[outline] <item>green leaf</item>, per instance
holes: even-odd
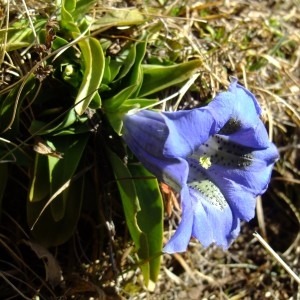
[[[135,63],[136,59],[136,47],[137,43],[133,44],[130,45],[132,46],[128,49],[127,49],[120,55],[119,60],[123,61],[122,62],[122,66],[121,69],[116,78],[118,79],[114,82],[118,82],[119,81],[127,75]]]
[[[105,112],[116,112],[119,107],[129,98],[136,89],[138,87],[135,85],[130,85],[122,90],[118,93],[112,97],[108,99],[105,99],[105,101],[104,108]]]
[[[63,0],[61,5],[61,16],[60,27],[70,32],[71,33],[80,33],[80,31],[77,25],[76,24],[76,19],[75,21],[73,17],[72,14],[74,12],[76,5],[76,0]]]
[[[133,109],[137,109],[145,107],[156,103],[158,99],[128,99],[123,102],[121,106],[115,108],[115,110],[106,110],[104,104],[104,110],[108,119],[110,123],[110,124],[118,135],[121,135],[121,131],[123,126],[123,118],[126,113]]]
[[[74,109],[71,109],[62,120],[58,123],[47,123],[43,121],[35,120],[33,120],[30,126],[29,131],[32,135],[43,135],[55,132],[61,132],[61,131],[66,129],[77,121],[77,117]]]
[[[126,83],[126,86],[135,84],[136,85],[140,85],[142,80],[142,71],[141,64],[146,52],[146,45],[147,45],[146,41],[142,41],[131,45],[130,49],[125,51],[123,54],[125,57],[120,71],[116,78],[118,79],[114,82],[114,84],[122,82]],[[126,52],[128,52],[127,56]]]
[[[34,235],[39,242],[47,246],[54,246],[65,242],[73,232],[79,217],[84,193],[83,188],[84,180],[80,174],[80,169],[78,175],[74,175],[78,167],[89,136],[87,133],[83,135],[75,135],[60,137],[48,137],[47,142],[52,148],[63,153],[63,159],[58,159],[54,157],[38,155],[38,162],[35,166],[35,171],[33,177],[27,205],[27,213],[28,223],[32,230]]]
[[[140,209],[139,203],[134,183],[132,179],[132,175],[128,169],[117,155],[109,149],[107,148],[108,155],[118,186],[124,209],[126,220],[127,225],[130,232],[131,236],[135,243],[135,245],[138,249],[140,246],[140,237],[142,233],[137,223],[136,216],[137,213]]]
[[[141,261],[140,265],[144,278],[145,285],[149,287],[150,281],[155,282],[159,273],[160,261],[160,255],[162,247],[162,236],[163,232],[162,221],[162,200],[157,183],[156,179],[143,178],[143,176],[152,176],[141,166],[136,167],[132,166],[132,170],[127,168],[119,157],[111,150],[107,149],[108,154],[117,182],[123,206],[127,225],[132,238],[137,249],[138,256]],[[133,179],[131,171],[140,179]]]
[[[53,50],[56,50],[63,47],[64,46],[68,44],[68,41],[65,39],[59,36],[56,36],[53,42],[52,47]],[[58,58],[60,57],[59,55]]]
[[[17,135],[19,128],[19,112],[21,105],[23,101],[29,94],[34,92],[35,84],[36,81],[33,75],[30,75],[26,81],[19,84],[14,87],[5,98],[5,99],[1,101],[0,112],[0,116],[1,120],[0,125],[0,132],[4,132],[9,129]]]
[[[122,62],[117,61],[115,60],[111,60],[111,58],[110,57],[106,57],[105,60],[105,66],[104,73],[102,81],[102,84],[106,84],[107,85],[113,81],[120,71],[120,70],[122,66]]]
[[[194,60],[183,63],[170,66],[150,65],[143,65],[143,75],[144,73],[143,83],[139,92],[139,97],[144,97],[174,85],[179,84],[188,79],[199,69],[202,64],[201,60]]]
[[[128,167],[134,179],[134,183],[139,201],[140,209],[137,214],[137,222],[141,230],[145,234],[148,253],[143,251],[145,250],[142,246],[138,252],[139,258],[149,260],[150,281],[156,282],[159,274],[161,261],[160,256],[162,250],[163,240],[163,202],[158,183],[156,178],[150,178],[154,176],[149,172],[140,164],[130,164]]]
[[[67,195],[65,198],[65,203],[66,203],[64,216],[58,221],[54,220],[50,206],[45,208],[45,201],[33,202],[27,202],[27,222],[30,227],[34,226],[31,231],[37,242],[46,247],[50,247],[60,245],[68,240],[74,232],[80,215],[82,203],[85,193],[84,186],[84,177],[80,177],[75,181],[70,183]],[[43,209],[45,209],[41,215],[40,214]]]
[[[146,42],[142,41],[135,44],[131,47],[124,61],[124,63],[117,77],[118,79],[111,86],[112,90],[122,90],[115,95],[111,97],[106,99],[103,103],[103,108],[109,120],[111,125],[118,134],[121,132],[123,115],[133,108],[138,108],[142,107],[141,103],[144,102],[144,99],[139,99],[136,96],[138,93],[143,80],[143,73],[141,65],[143,59],[145,54],[146,48]],[[148,106],[151,102],[149,99]],[[137,99],[133,100],[133,98],[137,98]],[[126,86],[122,89],[120,88]]]
[[[81,16],[90,12],[90,9],[93,4],[97,3],[97,0],[78,0],[76,3],[76,8],[73,12],[72,14],[74,19],[77,20],[81,17],[83,17]]]
[[[147,44],[145,40],[136,44],[136,52],[135,63],[130,71],[129,82],[129,84],[136,84],[138,87],[136,91],[135,90],[135,94],[131,95],[132,99],[137,97],[143,81],[144,80],[143,75],[142,61],[143,61],[146,52],[146,48]]]
[[[71,15],[73,13],[76,7],[76,0],[64,0],[63,2],[63,6],[67,12],[68,11]]]
[[[77,88],[78,87],[80,83],[82,78],[80,70],[73,64],[67,64],[65,65],[61,65],[62,73],[62,79],[66,82],[73,86],[75,88]]]
[[[101,83],[105,67],[105,60],[103,52],[100,44],[98,40],[94,38],[87,38],[79,41],[79,46],[81,50],[82,54],[83,66],[83,79],[76,98],[75,102],[76,106],[75,109],[78,115],[82,115],[85,111],[96,94],[97,93]]]
[[[97,109],[101,108],[101,104],[102,104],[101,98],[99,94],[100,93],[96,93],[94,97],[90,103],[89,106],[92,109]]]
[[[48,160],[47,156],[41,155],[37,153],[36,154],[33,171],[32,174],[33,174],[28,196],[29,202],[37,202],[42,200],[46,197],[49,196],[50,190],[49,173],[48,164]]]
[[[128,9],[124,8],[126,9],[108,10],[107,12],[104,16],[98,19],[93,25],[93,30],[95,30],[105,26],[127,26],[140,24],[146,21],[146,19],[145,14],[142,14],[139,10],[134,8]]]
[[[98,1],[95,0],[62,0],[61,9],[61,27],[65,29],[71,33],[80,33],[80,31],[79,27],[88,20],[85,18],[85,14],[88,14],[92,5]]]
[[[13,28],[3,29],[3,30],[0,34],[0,40],[4,40],[4,36],[7,32],[7,42],[5,46],[5,51],[8,51],[7,52],[16,50],[27,47],[28,46],[34,41],[34,36],[32,30],[29,26],[23,27],[24,26],[17,28]],[[6,32],[3,31],[5,30]]]
[[[53,200],[50,205],[53,219],[57,222],[61,220],[64,216],[66,207],[66,202],[68,198],[68,189],[61,189],[67,182],[72,178],[77,168],[86,145],[89,135],[85,134],[86,135],[72,135],[48,138],[48,144],[50,140],[52,144],[52,148],[56,149],[63,154],[63,158],[61,159],[52,156],[48,156],[49,173],[50,191],[50,197],[51,197],[60,190],[63,191],[57,195]]]

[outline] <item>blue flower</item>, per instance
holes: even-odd
[[[269,141],[266,129],[260,118],[261,109],[253,94],[233,80],[230,85],[228,91],[218,94],[207,106],[187,111],[167,112],[157,112],[146,110],[133,114],[128,114],[124,117],[123,138],[136,157],[161,181],[167,184],[180,194],[182,213],[181,221],[175,233],[163,249],[167,253],[181,252],[186,250],[191,237],[196,237],[205,248],[213,243],[226,249],[237,236],[240,230],[240,220],[248,221],[253,218],[255,213],[256,197],[266,191],[274,164],[278,158],[278,152],[274,144]]]

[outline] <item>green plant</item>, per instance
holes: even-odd
[[[12,175],[18,180],[22,180],[22,198],[27,200],[26,212],[21,210],[20,214],[27,214],[27,221],[32,235],[37,242],[46,247],[56,246],[65,243],[74,233],[83,208],[89,207],[89,211],[98,211],[98,220],[101,214],[98,203],[99,191],[96,177],[91,184],[91,170],[101,167],[101,162],[108,161],[114,180],[108,176],[99,185],[105,188],[112,180],[116,181],[123,207],[127,225],[131,236],[146,285],[158,278],[163,235],[163,202],[157,180],[129,154],[128,162],[124,162],[127,150],[120,137],[123,115],[133,109],[139,109],[157,102],[157,92],[174,85],[180,85],[190,77],[202,63],[198,60],[165,66],[161,65],[147,65],[145,59],[147,45],[150,33],[143,32],[136,34],[135,39],[127,40],[117,55],[110,54],[109,48],[113,42],[109,35],[103,37],[99,34],[124,24],[124,10],[108,14],[99,22],[87,15],[95,1],[81,1],[65,0],[55,9],[56,19],[48,19],[42,15],[11,24],[1,33],[6,41],[4,52],[16,65],[26,54],[28,59],[9,84],[0,91],[1,174],[3,179],[0,188],[0,198],[6,201],[6,186]],[[142,23],[146,19],[136,10],[127,10],[126,26]],[[26,172],[26,182],[22,179],[18,179],[18,172]],[[10,171],[12,159],[15,163],[18,170]],[[101,150],[97,153],[94,144],[98,144]]]

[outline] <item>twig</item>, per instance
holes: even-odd
[[[300,284],[300,277],[284,262],[280,257],[268,244],[257,232],[253,233],[253,234],[267,251],[274,257],[277,262],[281,264],[284,269],[295,279],[298,284]]]

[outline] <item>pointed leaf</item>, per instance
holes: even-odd
[[[36,153],[33,172],[31,185],[30,187],[28,199],[29,199],[29,202],[36,202],[40,201],[49,195],[50,191],[49,174],[48,164],[48,160],[46,156]]]
[[[124,26],[135,25],[143,23],[146,19],[145,14],[143,14],[139,11],[140,10],[135,8],[128,9],[108,10],[107,12],[104,16],[100,18],[93,24],[94,30],[100,28],[104,26]]]
[[[83,79],[76,98],[75,102],[76,106],[75,109],[78,115],[82,115],[85,111],[94,97],[96,93],[97,93],[101,83],[105,67],[105,60],[103,52],[100,44],[98,40],[94,38],[87,38],[79,41],[78,43],[82,53],[82,59],[84,64],[84,68]]]
[[[80,161],[83,151],[85,148],[89,135],[70,135],[66,136],[52,137],[51,140],[56,149],[63,153],[63,159],[59,159],[48,155],[49,172],[50,192],[50,196],[51,196],[64,186],[66,182],[71,179],[75,172]],[[68,189],[66,185],[66,189],[62,189],[60,193],[53,199],[50,206],[51,208],[53,219],[57,221],[61,220],[65,214],[66,202],[68,198]]]
[[[151,281],[156,282],[160,265],[160,258],[156,257],[161,253],[162,245],[162,201],[156,179],[149,179],[151,180],[143,185],[143,181],[148,181],[148,179],[132,179],[132,175],[130,171],[124,164],[120,158],[111,150],[107,149],[110,161],[115,174],[119,190],[123,205],[127,225],[132,238],[135,244],[139,258],[142,262],[140,266],[144,277],[144,281],[147,287]],[[141,166],[137,168],[132,167],[132,171],[138,176],[149,176],[149,173]]]
[[[122,128],[123,124],[123,118],[124,114],[133,109],[137,109],[142,108],[148,106],[157,102],[157,100],[155,99],[126,99],[120,107],[115,110],[110,111],[106,111],[105,107],[104,105],[104,110],[108,119],[110,123],[110,124],[118,135],[122,134],[121,133]]]
[[[122,105],[131,95],[136,89],[138,87],[135,85],[130,85],[122,90],[118,93],[112,97],[108,99],[105,99],[105,101],[104,110],[107,112],[116,112],[118,108],[122,106]]]
[[[183,82],[191,77],[203,63],[199,60],[190,61],[183,63],[179,64],[170,66],[150,65],[143,65],[143,72],[144,76],[142,85],[139,93],[139,97],[143,97],[152,94],[169,87]]]
[[[52,124],[37,120],[33,120],[30,126],[29,131],[32,135],[36,135],[38,132],[38,135],[43,135],[55,132],[62,134],[61,133],[72,125],[77,121],[78,121],[78,117],[76,114],[74,109],[71,109],[65,116],[62,120],[61,122]]]
[[[130,97],[132,98],[136,98],[139,93],[143,80],[144,80],[143,75],[142,61],[143,61],[146,51],[147,43],[146,41],[142,41],[136,44],[136,54],[135,63],[130,71],[129,82],[129,84],[136,84],[138,87],[134,94]]]
[[[156,283],[160,270],[161,259],[160,255],[162,250],[163,240],[163,203],[157,179],[140,164],[132,164],[128,166],[133,177],[141,209],[137,214],[137,221],[140,228],[146,237],[148,252],[148,257],[144,257],[144,252],[138,252],[141,259],[148,259],[149,261],[150,280]]]
[[[33,225],[39,216],[38,221],[32,229],[32,233],[38,243],[46,247],[50,247],[59,245],[67,241],[73,233],[76,227],[80,215],[81,207],[84,195],[84,178],[80,177],[75,181],[71,183],[68,189],[68,195],[65,200],[66,204],[65,211],[63,218],[58,221],[53,220],[51,209],[48,205],[39,218],[40,213],[43,209],[46,201],[32,202],[27,202],[27,217],[29,228]]]
[[[76,0],[63,0],[61,6],[61,15],[60,27],[65,29],[69,31],[74,33],[75,32],[80,33],[80,31],[77,25],[76,26],[76,21],[73,17],[72,14],[76,6]]]

